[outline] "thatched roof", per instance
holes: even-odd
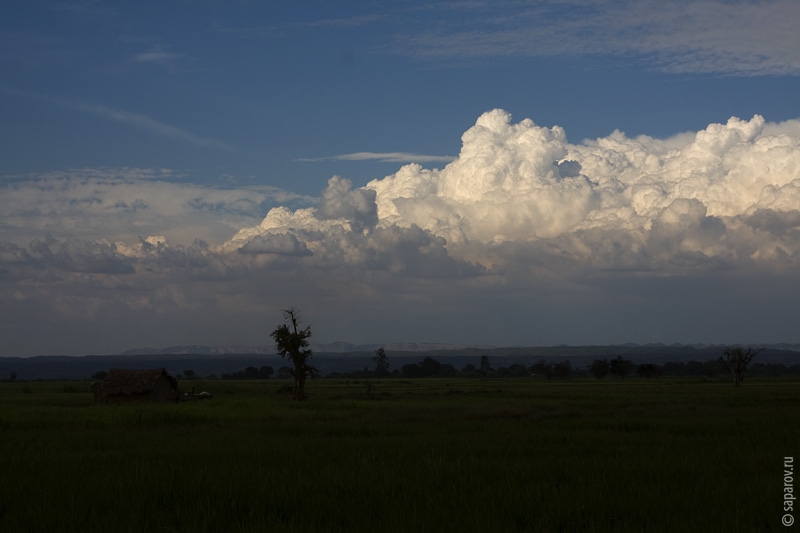
[[[159,377],[164,376],[175,390],[178,388],[178,381],[168,374],[164,368],[159,369],[134,370],[130,369],[110,369],[106,378],[102,383],[103,392],[107,395],[126,395],[143,394],[153,391]]]

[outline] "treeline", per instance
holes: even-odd
[[[552,380],[586,377],[620,379],[635,377],[650,379],[665,376],[677,376],[712,377],[728,375],[726,368],[719,360],[670,362],[661,365],[650,363],[637,364],[620,356],[613,359],[596,359],[584,368],[574,368],[570,359],[555,362],[543,360],[529,366],[519,363],[505,367],[493,368],[487,356],[482,356],[477,365],[467,364],[460,369],[455,368],[452,364],[442,363],[431,357],[426,357],[418,363],[406,364],[398,369],[388,371],[388,361],[383,360],[383,365],[378,364],[374,370],[367,367],[349,372],[334,372],[325,376],[331,378],[366,379],[387,377],[398,378],[427,378],[431,377],[448,378],[540,378]],[[747,369],[747,376],[772,377],[794,375],[800,375],[800,364],[788,366],[774,363],[755,363]]]
[[[413,379],[422,378],[515,378],[538,377],[549,379],[565,379],[585,374],[587,372],[573,368],[571,361],[567,360],[553,363],[543,360],[529,366],[519,363],[497,368],[492,367],[488,356],[482,356],[476,365],[469,363],[458,369],[448,363],[442,363],[431,357],[426,357],[417,363],[406,364],[397,369],[389,371],[387,367],[378,366],[373,370],[367,367],[349,372],[337,372],[329,373],[326,377],[332,378],[363,379],[382,378],[380,377]]]
[[[197,375],[194,370],[190,369],[185,370],[174,377],[179,380],[188,379],[190,380],[199,378],[213,380],[219,379],[228,380],[244,380],[267,379],[271,378],[275,371],[272,366],[262,366],[259,368],[252,366],[247,366],[245,369],[231,373],[224,373],[220,376],[216,374],[210,374],[204,377]]]
[[[575,368],[570,360],[552,361],[541,360],[531,366],[518,363],[493,369],[489,357],[483,356],[474,364],[467,364],[459,369],[448,363],[443,363],[431,357],[426,357],[417,363],[406,364],[391,371],[388,358],[384,355],[375,358],[375,368],[366,367],[348,372],[331,372],[323,377],[330,378],[351,379],[400,378],[410,379],[427,378],[536,378],[550,380],[593,377],[597,379],[627,379],[633,377],[650,379],[665,376],[688,377],[714,377],[728,375],[720,361],[698,361],[668,362],[662,365],[649,363],[637,364],[620,356],[613,359],[596,359],[584,368]],[[185,370],[174,377],[180,380],[206,379],[239,380],[269,379],[274,376],[280,379],[291,378],[290,369],[286,367],[278,368],[277,376],[272,366],[249,366],[237,372],[200,376],[190,369]],[[753,363],[746,371],[749,377],[772,377],[800,375],[800,364],[787,366],[780,363]],[[96,380],[105,379],[106,371],[94,373],[92,378]],[[16,380],[17,376],[12,374],[10,381]]]

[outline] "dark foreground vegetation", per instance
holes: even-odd
[[[194,386],[214,392],[214,400],[164,405],[95,406],[88,382],[0,382],[0,531],[299,531],[783,531],[784,457],[796,455],[800,438],[800,382],[795,379],[750,379],[737,389],[729,381],[663,377],[659,379],[600,380],[588,378],[560,381],[508,379],[343,380],[325,379],[308,382],[306,402],[289,401],[293,380],[197,381]]]

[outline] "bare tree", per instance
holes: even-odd
[[[277,327],[270,335],[275,343],[275,348],[281,356],[289,358],[294,366],[288,370],[294,379],[293,399],[300,401],[307,399],[304,389],[307,376],[316,377],[317,370],[306,362],[312,357],[312,350],[308,349],[309,343],[307,339],[311,336],[310,325],[301,330],[300,326],[299,311],[294,308],[283,310],[284,319],[289,321],[289,324],[283,324]]]
[[[723,353],[724,357],[720,357],[718,361],[733,376],[734,384],[738,388],[743,379],[749,365],[755,356],[763,350],[763,348],[756,349],[748,348],[745,350],[740,347],[727,347]]]

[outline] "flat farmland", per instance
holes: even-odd
[[[16,531],[599,531],[783,531],[784,461],[800,450],[800,381],[785,379],[747,380],[738,390],[726,381],[662,378],[653,380],[578,380],[554,382],[525,379],[316,380],[307,384],[308,402],[290,402],[279,391],[290,383],[279,380],[182,382],[182,387],[213,392],[213,400],[166,405],[95,406],[87,382],[0,382],[0,531]]]

